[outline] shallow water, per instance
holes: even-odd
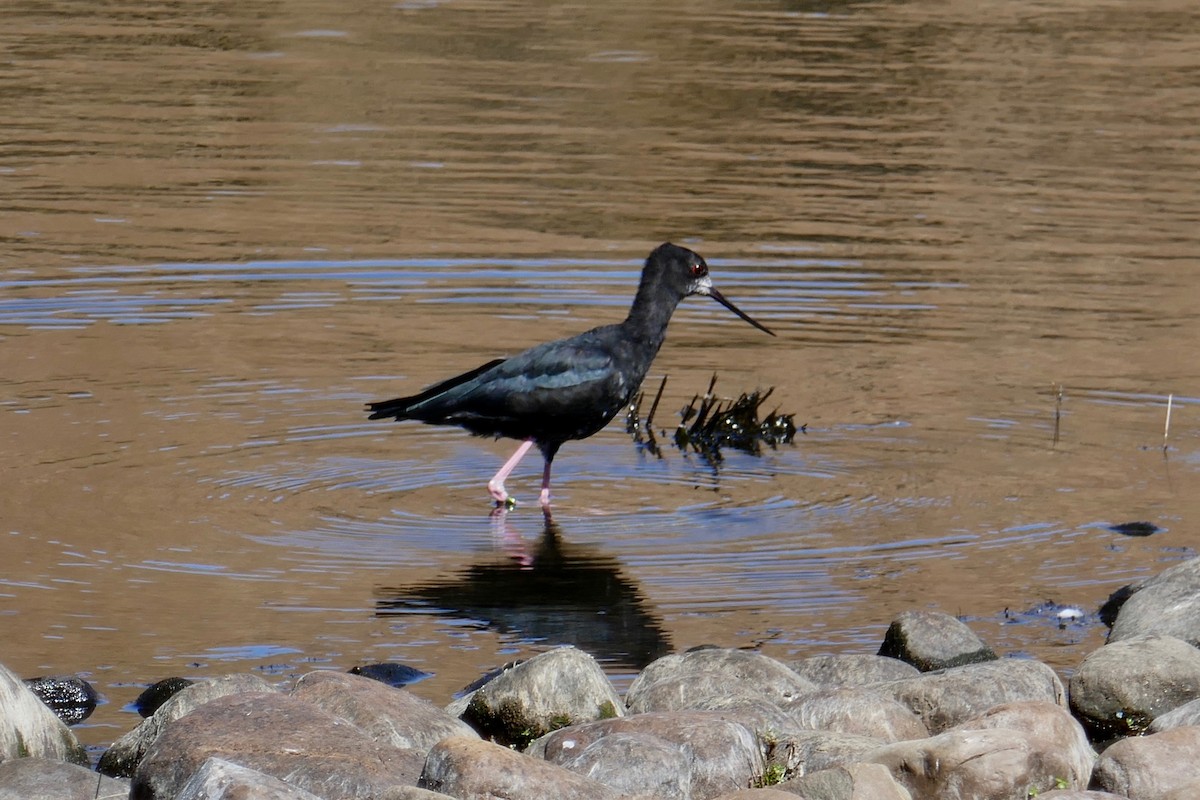
[[[778,658],[875,650],[891,617],[910,607],[960,613],[997,651],[1040,657],[1066,673],[1104,637],[1093,611],[1112,589],[1194,554],[1200,505],[1195,240],[1199,38],[1185,3],[1015,3],[980,17],[968,3],[521,4],[438,2],[353,7],[317,1],[279,3],[15,3],[0,30],[7,135],[0,148],[6,207],[0,215],[0,505],[7,534],[0,583],[3,664],[25,675],[82,672],[107,700],[80,733],[90,745],[106,744],[136,722],[126,706],[150,680],[256,669],[272,677],[393,659],[435,673],[413,690],[440,702],[489,668],[566,641],[599,655],[619,685],[655,654],[704,643],[758,648]],[[667,445],[661,458],[635,446],[619,423],[559,453],[553,524],[535,507],[540,468],[532,456],[508,485],[525,504],[493,520],[483,485],[513,447],[441,428],[366,422],[361,403],[409,392],[499,355],[623,317],[645,252],[669,238],[705,254],[721,291],[780,334],[770,339],[701,297],[682,304],[646,388],[669,378],[656,422],[667,429],[715,371],[721,393],[775,386],[771,402],[808,428],[793,444],[712,464]],[[1044,602],[1080,606],[1089,616],[1060,628]],[[1143,519],[1162,529],[1148,538],[1123,536],[1108,526]]]

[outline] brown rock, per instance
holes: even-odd
[[[1097,757],[1082,727],[1067,710],[1056,704],[1045,701],[1020,701],[996,706],[983,714],[962,722],[952,730],[977,730],[997,728],[1005,728],[1021,732],[1036,751],[1056,753],[1064,766],[1064,772],[1057,776],[1073,787],[1087,787]]]
[[[426,752],[439,741],[450,736],[477,736],[472,728],[431,703],[407,691],[389,686],[373,679],[340,672],[318,671],[302,676],[292,691],[292,696],[309,703],[349,722],[364,731],[379,743]]]
[[[843,654],[818,656],[790,662],[789,665],[796,673],[822,687],[858,686],[887,681],[915,677],[920,674],[917,668],[903,661],[885,656],[861,654]]]
[[[380,797],[389,786],[415,785],[424,761],[423,752],[380,745],[352,724],[298,699],[283,694],[239,694],[216,699],[168,725],[145,756],[134,775],[131,800],[166,800],[175,796],[207,758],[216,756],[273,776],[328,800]]]
[[[912,795],[894,779],[886,767],[879,764],[856,763],[841,767],[836,767],[809,773],[779,785],[779,789],[806,800],[912,800]]]
[[[928,739],[903,742],[887,745],[867,755],[864,760],[882,764],[890,770],[894,778],[916,797],[944,800],[1009,800],[1015,797],[1024,797],[1028,791],[1047,791],[1058,787],[1058,783],[1073,767],[1070,758],[1044,748],[1043,744],[1032,740],[1021,732],[1005,728],[980,730],[953,730]]]
[[[1113,744],[1099,756],[1093,774],[1093,787],[1124,795],[1133,800],[1156,800],[1188,783],[1200,780],[1200,727],[1189,726],[1174,728],[1160,733],[1124,739]]]
[[[826,689],[805,695],[785,705],[785,710],[804,727],[809,729],[835,731],[864,735],[886,742],[925,738],[930,734],[921,719],[906,706],[892,698],[866,687],[846,687],[834,689]]]
[[[548,797],[557,800],[618,800],[623,794],[600,783],[553,764],[477,738],[453,737],[440,741],[430,752],[420,779],[420,787],[466,800],[501,798],[508,800],[541,800]]]

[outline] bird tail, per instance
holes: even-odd
[[[473,370],[429,387],[417,395],[370,403],[366,404],[370,413],[368,419],[373,420],[389,418],[398,420],[421,419],[418,409],[421,405],[470,380],[502,363],[506,359],[496,359]]]

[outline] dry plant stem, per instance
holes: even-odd
[[[1173,393],[1168,395],[1168,401],[1167,405],[1163,439],[1163,447],[1164,453],[1168,448],[1168,442],[1172,409],[1173,403]]]

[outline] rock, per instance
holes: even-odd
[[[349,674],[367,677],[386,684],[396,689],[429,678],[432,674],[407,665],[393,662],[385,662],[374,664],[355,666],[349,670]]]
[[[796,795],[769,787],[764,788],[755,788],[743,789],[721,795],[711,800],[796,800]]]
[[[713,712],[653,712],[575,726],[551,733],[530,749],[530,754],[540,754],[548,761],[570,769],[588,770],[586,774],[626,793],[663,791],[662,797],[707,798],[748,786],[764,774],[765,766],[759,741],[752,731]],[[661,774],[662,766],[673,762],[665,745],[681,754],[684,777],[680,780]],[[635,747],[652,740],[656,743],[642,754]],[[604,741],[612,736],[623,736],[612,743]],[[681,793],[675,794],[666,790],[675,788]]]
[[[1109,644],[1089,654],[1082,662],[1070,681],[1070,704],[1073,711],[1095,739],[1105,739],[1143,733],[1155,718],[1200,696],[1200,650],[1175,637],[1151,634]]]
[[[504,672],[475,691],[463,715],[463,719],[482,734],[502,743],[524,747],[532,740],[550,731],[570,725],[624,715],[624,706],[602,669],[592,657],[573,647],[564,647],[540,654]]]
[[[692,708],[678,710],[685,711],[691,710],[716,712],[720,719],[740,724],[763,738],[777,736],[804,729],[803,725],[788,712],[761,696],[749,697],[739,695],[727,698],[704,698]]]
[[[506,798],[513,800],[548,798],[559,800],[617,800],[623,794],[600,783],[556,765],[477,738],[451,737],[440,742],[430,750],[419,785],[423,788],[461,798]]]
[[[1200,725],[1200,698],[1188,702],[1156,717],[1148,728],[1149,732],[1161,732],[1172,728],[1193,725]]]
[[[879,764],[856,763],[841,767],[834,767],[809,773],[780,784],[778,788],[804,800],[912,800],[912,795],[894,779],[887,768]]]
[[[891,624],[885,636],[878,655],[895,658],[910,664],[925,672],[996,660],[996,653],[958,619],[945,613],[932,611],[908,611],[900,614]]]
[[[135,707],[142,718],[150,717],[168,700],[180,691],[188,686],[192,685],[194,681],[181,677],[172,677],[155,682],[142,691],[134,702]]]
[[[98,701],[98,696],[94,688],[85,680],[76,676],[43,676],[24,680],[25,685],[61,720],[68,725],[75,725],[87,719],[95,709]]]
[[[416,695],[369,678],[340,672],[316,671],[301,677],[291,692],[292,696],[309,703],[353,724],[380,743],[427,752],[437,742],[450,736],[477,736],[470,726]]]
[[[1063,765],[1063,771],[1055,776],[1070,786],[1087,787],[1097,757],[1083,728],[1067,710],[1057,704],[1044,701],[1020,701],[995,706],[984,713],[959,724],[954,730],[975,730],[1003,728],[1020,732],[1036,751],[1055,753],[1055,758]]]
[[[0,664],[0,762],[11,758],[40,757],[83,765],[90,763],[86,752],[72,731],[14,674]]]
[[[729,676],[714,670],[667,676],[651,684],[642,684],[635,693],[632,689],[627,694],[626,702],[631,713],[662,712],[692,710],[704,710],[735,705],[750,706],[765,702],[773,704],[780,701],[765,696],[761,689],[737,683],[731,684]]]
[[[1186,782],[1177,786],[1162,796],[1161,800],[1196,800],[1200,795],[1200,779]],[[1115,795],[1104,795],[1107,797],[1118,797]]]
[[[875,684],[872,688],[892,697],[920,716],[930,732],[936,734],[1003,703],[1028,700],[1041,700],[1061,705],[1065,704],[1065,692],[1062,683],[1051,668],[1037,661],[1014,659],[1002,659],[922,674],[918,677]]]
[[[617,731],[604,736],[581,748],[564,746],[553,762],[575,773],[586,776],[624,794],[632,795],[645,794],[658,798],[686,800],[692,796],[690,755],[679,745],[651,734],[637,731]]]
[[[1191,726],[1175,728],[1147,736],[1126,738],[1111,745],[1100,756],[1094,769],[1092,783],[1094,787],[1125,796],[1133,800],[1157,800],[1189,783],[1200,780],[1200,727]]]
[[[1200,558],[1194,558],[1169,568],[1129,588],[1129,596],[1119,608],[1109,636],[1110,644],[1149,634],[1170,635],[1200,648]]]
[[[1038,794],[1035,800],[1129,800],[1123,796],[1101,791],[1089,790],[1057,789]],[[1194,800],[1194,796],[1186,798],[1180,798],[1177,800]]]
[[[208,757],[223,758],[278,778],[328,800],[378,797],[396,785],[415,786],[424,762],[423,752],[381,745],[358,728],[333,715],[292,696],[275,693],[244,693],[218,698],[169,723],[142,760],[134,776],[131,797],[135,800],[167,800],[174,797]]]
[[[98,775],[86,767],[43,757],[13,758],[0,763],[0,800],[125,800],[129,795],[129,782]]]
[[[275,691],[272,687],[258,676],[246,674],[233,674],[194,682],[190,682],[164,701],[152,715],[141,722],[136,728],[117,739],[101,757],[98,766],[98,772],[115,777],[131,777],[145,754],[168,724],[197,708],[217,698],[240,693],[258,693]]]
[[[694,696],[711,696],[715,693],[745,695],[756,694],[778,704],[814,690],[816,685],[798,675],[783,663],[756,652],[736,649],[706,648],[662,657],[648,665],[633,682],[626,694],[626,705],[635,713],[653,710],[670,710],[672,703],[668,698],[677,698],[686,703],[689,686],[693,688]],[[654,690],[655,685],[663,682],[666,689]]]
[[[205,760],[200,767],[183,786],[174,800],[322,800],[314,794],[269,775],[214,756]]]
[[[886,765],[894,778],[916,797],[943,800],[1007,800],[1057,788],[1060,780],[1073,768],[1072,761],[1019,731],[1006,728],[979,730],[952,730],[930,738],[886,745],[866,755],[865,760]],[[1077,784],[1071,788],[1084,788],[1085,784]]]
[[[906,706],[891,697],[864,687],[847,687],[823,690],[803,696],[785,705],[785,710],[806,729],[826,730],[865,735],[886,742],[925,738],[930,734],[920,718]]]
[[[789,666],[799,675],[822,687],[858,686],[885,681],[896,680],[917,676],[920,672],[917,668],[901,660],[879,655],[847,654],[818,656],[790,662]]]
[[[847,766],[862,761],[867,753],[873,752],[885,743],[880,740],[856,734],[827,731],[803,731],[780,737],[769,743],[768,764],[782,770],[785,778],[841,766]]]

